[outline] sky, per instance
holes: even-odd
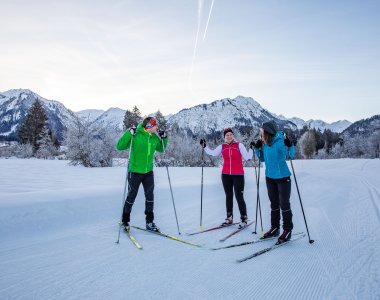
[[[175,113],[182,109],[224,98],[234,98],[239,95],[253,98],[269,111],[289,117],[299,117],[305,119],[321,119],[328,122],[346,119],[352,122],[380,113],[380,1],[366,1],[252,0],[150,0],[116,1],[85,0],[50,1],[2,0],[0,5],[2,14],[0,21],[0,92],[18,88],[30,89],[45,98],[59,101],[71,110],[120,108],[129,109],[136,105],[144,115],[159,110],[165,115]]]

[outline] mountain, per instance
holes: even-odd
[[[242,128],[249,129],[253,127],[259,127],[263,122],[273,119],[279,124],[280,128],[288,127],[293,130],[302,128],[304,125],[321,129],[322,131],[326,128],[336,132],[341,132],[348,127],[351,123],[345,120],[336,122],[329,124],[320,120],[312,120],[306,121],[295,117],[288,119],[286,117],[269,112],[253,99],[249,97],[239,96],[233,99],[229,98],[214,101],[208,104],[203,104],[184,109],[173,115],[166,116],[169,124],[176,124],[190,134],[195,135],[200,133],[207,134],[214,134],[219,132],[226,127]],[[0,93],[0,140],[13,140],[17,139],[16,132],[23,121],[30,107],[37,98],[41,100],[48,116],[50,125],[58,139],[62,140],[65,130],[75,117],[88,118],[90,122],[98,123],[103,125],[107,125],[118,132],[123,130],[123,122],[125,110],[118,108],[111,108],[106,111],[90,109],[74,113],[59,102],[46,99],[27,89],[16,89]]]
[[[297,117],[287,118],[281,115],[278,118],[289,121],[296,125],[298,129],[302,129],[305,125],[306,126],[310,128],[320,129],[322,132],[326,129],[328,129],[334,132],[340,133],[352,124],[352,123],[346,120],[340,120],[332,123],[328,123],[321,120],[315,120],[311,119],[307,121]]]
[[[260,127],[263,122],[273,119],[278,123],[280,127],[288,127],[294,130],[296,127],[292,122],[278,118],[275,114],[273,114],[261,107],[261,105],[253,99],[248,97],[239,96],[233,99],[227,98],[214,101],[209,104],[198,105],[191,108],[184,109],[173,115],[168,120],[169,124],[177,124],[180,128],[185,129],[189,132],[195,135],[200,133],[207,134],[212,134],[223,130],[223,128],[230,127]]]
[[[369,118],[360,120],[354,123],[347,128],[341,133],[345,136],[352,136],[360,134],[359,135],[364,137],[368,137],[372,135],[374,133],[380,133],[380,115],[375,115]]]
[[[126,110],[125,110],[118,108],[111,108],[106,111],[97,117],[93,122],[96,123],[103,125],[101,126],[106,126],[112,129],[113,130],[119,131],[123,131],[123,123],[124,117]]]
[[[91,122],[95,120],[97,118],[106,111],[102,110],[92,109],[85,109],[87,110],[83,110],[75,113],[81,118],[87,119]]]
[[[63,139],[63,135],[67,127],[75,117],[75,113],[68,109],[62,104],[60,102],[46,99],[28,89],[15,89],[0,93],[0,139],[13,140],[18,140],[17,132],[23,121],[28,111],[37,98],[40,100],[44,108],[49,120],[48,121],[56,138],[61,141]]]

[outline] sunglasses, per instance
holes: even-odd
[[[146,125],[146,126],[144,127],[148,129],[153,127],[157,125],[156,121],[155,119],[151,119]]]

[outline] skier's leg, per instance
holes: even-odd
[[[291,231],[293,228],[292,218],[292,214],[290,202],[291,188],[291,179],[288,177],[277,180],[279,181],[278,186],[279,192],[279,196],[281,209],[283,221],[283,229],[287,231]]]
[[[245,182],[244,175],[232,175],[234,180],[233,180],[235,196],[237,201],[240,213],[241,218],[242,222],[247,220],[247,213],[246,204],[244,198],[244,188]]]
[[[130,215],[132,208],[133,205],[137,195],[139,187],[141,183],[142,178],[141,174],[130,172],[128,174],[128,192],[127,197],[124,204],[122,222],[125,223],[129,223],[130,221]]]
[[[153,171],[151,171],[146,174],[144,174],[144,177],[142,181],[143,186],[145,195],[145,205],[146,223],[152,223],[154,219],[154,211],[153,213],[154,207],[154,176]]]
[[[266,177],[266,182],[268,193],[269,199],[271,203],[271,227],[274,228],[279,228],[280,222],[280,204],[278,188],[276,180],[268,177]]]
[[[226,197],[226,206],[227,218],[231,217],[232,219],[233,215],[233,180],[232,175],[224,174],[222,174],[222,181]]]

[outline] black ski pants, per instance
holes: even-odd
[[[246,217],[247,215],[246,204],[244,198],[244,186],[245,184],[244,175],[234,175],[222,174],[222,181],[226,197],[226,205],[227,217],[233,216],[233,195],[235,191],[235,196],[237,201],[241,217]]]
[[[138,192],[141,182],[144,188],[145,198],[145,206],[146,222],[148,223],[153,222],[154,218],[153,207],[154,209],[154,193],[153,195],[154,187],[154,177],[153,170],[145,174],[130,172],[128,172],[128,194],[124,204],[122,221],[123,223],[130,222],[130,214]]]
[[[266,176],[266,183],[268,191],[268,195],[271,203],[271,226],[279,228],[280,224],[280,208],[282,213],[283,223],[283,229],[289,231],[293,229],[292,217],[292,213],[290,203],[291,186],[291,182],[290,177],[287,177],[279,179],[273,179]]]

